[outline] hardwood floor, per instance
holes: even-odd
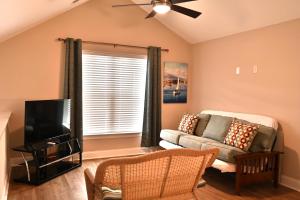
[[[83,166],[39,186],[31,186],[18,183],[12,182],[11,181],[8,198],[10,200],[87,200],[83,172],[85,168],[90,168],[94,171],[101,160],[92,160],[90,161],[84,161]],[[238,200],[242,199],[249,200],[265,199],[286,200],[300,200],[300,193],[282,186],[280,186],[276,189],[269,183],[252,186],[242,190],[241,196],[234,195],[234,176],[231,174],[223,174],[214,169],[208,169],[203,178],[208,182],[204,187],[198,189],[199,196],[204,200],[222,200],[231,199]]]
[[[290,189],[283,186],[279,186],[278,188],[274,188],[271,183],[258,184],[242,188],[241,192],[241,196],[236,195],[234,189],[235,183],[235,179],[234,174],[230,173],[222,173],[215,169],[210,168],[206,172],[203,178],[207,181],[206,186],[198,189],[198,193],[201,195],[203,200],[219,200],[228,199],[241,200],[239,199],[252,200],[262,199],[267,200],[267,199],[282,200],[300,200],[300,192],[295,191]]]

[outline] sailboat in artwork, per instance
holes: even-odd
[[[177,79],[177,84],[175,90],[173,92],[173,96],[177,96],[180,95],[180,81],[178,76]]]

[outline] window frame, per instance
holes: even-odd
[[[86,49],[82,50],[82,57],[84,53],[85,54],[94,55],[106,56],[125,57],[132,58],[145,59],[146,63],[145,67],[147,67],[147,57],[146,53],[144,54],[140,53],[136,53],[119,51],[111,51],[93,50],[89,50]],[[141,136],[142,132],[114,132],[96,133],[90,134],[86,133],[85,135],[83,128],[83,137],[87,140],[91,140],[99,138],[97,137],[112,138],[120,137],[125,138]],[[84,92],[83,87],[83,83],[82,85],[82,113],[84,112],[83,105],[83,94]],[[147,70],[146,68],[145,71],[145,80],[146,78]],[[83,70],[83,63],[82,65],[82,72]],[[83,82],[83,78],[82,76],[82,80]],[[81,122],[84,123],[84,121]],[[146,79],[145,82],[146,84]]]

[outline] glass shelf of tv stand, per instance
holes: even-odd
[[[73,138],[75,139],[65,140],[67,141],[62,141],[59,143],[51,144],[45,143],[41,143],[33,145],[20,146],[12,148],[15,151],[23,153],[32,153],[34,157],[35,156],[39,156],[36,153],[41,152],[45,153],[45,161],[41,162],[40,158],[39,161],[39,165],[43,166],[47,164],[48,165],[56,161],[56,160],[60,160],[63,158],[71,157],[76,154],[80,152],[80,146],[78,140],[79,139]],[[65,148],[62,150],[58,150],[54,153],[50,154],[47,155],[47,149],[55,147],[59,147],[66,144]]]
[[[47,140],[44,142],[38,142],[33,144],[23,145],[12,148],[15,151],[31,153],[35,151],[40,151],[38,150],[46,149],[52,147],[56,145],[58,145],[70,142],[76,140],[79,146],[78,139],[76,138],[62,137],[64,138],[60,139],[55,138]],[[62,135],[65,136],[69,136],[67,135]]]
[[[61,143],[50,146],[47,145],[47,148],[44,149],[45,157],[47,159],[41,160],[39,160],[39,168],[43,168],[44,167],[60,161],[68,158],[72,158],[75,155],[79,153],[80,153],[80,149],[79,144],[77,139],[73,139],[73,140],[66,141]],[[53,147],[57,147],[58,150],[53,153],[48,154],[46,150]],[[58,149],[62,146],[65,147],[62,149]]]
[[[82,159],[80,147],[78,139],[74,138],[76,139],[61,140],[57,143],[53,144],[45,143],[41,143],[33,145],[21,146],[12,149],[21,153],[24,163],[20,165],[25,167],[27,176],[18,179],[17,181],[25,182],[29,183],[38,184],[42,183],[55,177],[76,167],[81,166],[81,161]],[[32,153],[32,159],[25,158],[24,153]],[[49,149],[53,148],[57,148],[51,153],[48,152]],[[32,167],[34,166],[35,172],[31,172]],[[74,161],[74,157],[78,156],[76,161]],[[54,174],[55,171],[60,174]],[[48,174],[43,176],[43,173]]]

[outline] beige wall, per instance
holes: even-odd
[[[188,109],[193,112],[205,109],[217,109],[231,111],[255,113],[272,116],[280,122],[284,133],[285,147],[285,153],[283,159],[283,174],[295,178],[300,179],[300,148],[299,144],[300,138],[300,80],[299,76],[300,72],[300,20],[296,20],[276,25],[223,38],[204,42],[193,46],[193,56],[192,85],[191,105]],[[258,73],[252,73],[253,65],[258,65]],[[235,67],[240,67],[241,71],[240,75],[235,75]]]
[[[23,143],[23,131],[24,99],[48,99],[61,97],[62,90],[63,70],[63,44],[54,40],[59,37],[68,37],[81,38],[85,40],[95,41],[110,42],[144,46],[153,45],[171,49],[169,53],[162,53],[162,61],[177,61],[190,63],[191,59],[191,52],[189,44],[162,25],[156,19],[144,20],[146,14],[143,10],[137,7],[124,8],[120,9],[111,9],[111,0],[93,0],[66,13],[56,17],[7,41],[0,44],[0,111],[5,111],[9,110],[13,112],[12,119],[12,132],[10,135],[11,146]],[[121,137],[115,140],[107,137],[98,141],[94,140],[85,140],[85,150],[111,149],[116,148],[122,143],[122,147],[134,147],[139,145],[139,137]],[[187,110],[187,104],[181,105],[163,105],[163,126],[173,128],[179,119],[181,114]]]
[[[167,29],[154,19],[144,21],[145,11],[135,7],[112,10],[110,0],[93,0],[64,14],[54,18],[7,41],[0,44],[0,111],[12,111],[10,142],[10,146],[18,145],[23,143],[24,99],[43,99],[60,98],[62,91],[63,69],[63,45],[54,40],[58,37],[68,37],[81,38],[86,40],[121,43],[135,45],[154,45],[169,48],[171,52],[162,54],[163,61],[172,61],[187,62],[190,67],[190,81],[188,104],[175,104],[163,105],[163,128],[175,128],[182,113],[188,110],[196,112],[207,108],[269,115],[279,120],[285,135],[285,151],[283,167],[283,174],[300,179],[300,149],[298,144],[300,137],[300,126],[298,122],[300,115],[300,77],[300,61],[299,57],[300,47],[300,20],[293,21],[265,28],[206,42],[192,46]],[[135,147],[139,145],[139,137],[132,136],[115,139],[106,136],[100,140],[90,139],[85,141],[85,152],[94,150]],[[258,65],[258,73],[252,74],[252,65]],[[241,67],[241,75],[235,75],[235,67]]]

